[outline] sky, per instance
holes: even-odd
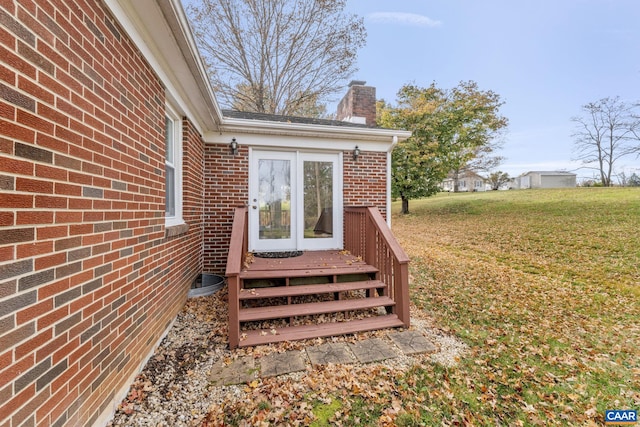
[[[514,177],[531,170],[559,170],[576,171],[579,180],[594,177],[594,170],[580,169],[580,163],[574,161],[572,133],[575,127],[570,118],[580,115],[582,105],[607,97],[618,97],[627,102],[640,101],[640,0],[347,0],[346,11],[363,17],[367,31],[367,45],[358,52],[358,71],[353,77],[377,88],[377,98],[396,103],[396,94],[402,85],[410,83],[425,87],[434,82],[440,88],[453,88],[461,81],[476,80],[481,90],[491,90],[499,94],[504,102],[500,112],[510,120],[500,155],[507,157],[499,169]],[[640,172],[640,159],[626,157],[617,166],[617,171]]]

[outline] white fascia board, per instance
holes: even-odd
[[[253,146],[293,148],[312,148],[340,150],[353,150],[357,144],[362,151],[370,151],[387,152],[391,150],[397,141],[406,139],[411,136],[411,132],[400,130],[339,126],[276,122],[245,119],[225,118],[220,128],[220,132],[211,132],[204,135],[205,142],[212,143],[229,143],[234,136],[239,143]]]
[[[222,114],[212,91],[182,8],[178,0],[167,0],[159,3],[152,0],[105,0],[106,5],[130,38],[143,55],[163,83],[170,100],[180,112],[190,118],[195,126],[201,134],[211,130],[215,130],[222,119]]]

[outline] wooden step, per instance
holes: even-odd
[[[251,279],[264,279],[302,277],[343,275],[352,274],[373,273],[377,273],[378,269],[372,266],[365,264],[356,266],[342,267],[330,268],[332,267],[320,268],[310,268],[275,270],[252,270],[240,272],[239,277],[244,280]]]
[[[239,295],[239,300],[244,300],[264,298],[275,298],[293,296],[298,296],[322,294],[341,292],[356,290],[363,290],[381,288],[386,286],[383,282],[376,280],[338,283],[303,285],[280,286],[261,288],[241,289]]]
[[[239,347],[245,347],[271,343],[340,335],[389,328],[402,327],[403,324],[394,313],[389,315],[379,316],[363,319],[352,320],[344,322],[337,322],[288,327],[277,329],[275,335],[268,331],[260,330],[242,331]]]
[[[251,308],[241,308],[239,312],[239,321],[243,322],[263,320],[283,318],[339,312],[373,308],[383,306],[388,307],[396,304],[390,297],[382,297],[362,298],[310,303],[292,304]]]

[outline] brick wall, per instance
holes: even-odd
[[[206,226],[204,234],[204,271],[219,274],[225,274],[227,256],[235,207],[246,205],[248,198],[248,175],[249,171],[248,156],[248,147],[240,145],[238,155],[232,155],[228,145],[222,144],[207,144],[205,148],[205,222]]]
[[[248,198],[248,187],[249,171],[248,148],[241,145],[238,155],[231,155],[227,144],[207,144],[205,148],[205,183],[204,220],[205,224],[204,239],[204,271],[224,275],[233,219],[234,207],[246,205]],[[387,153],[362,151],[357,161],[352,160],[352,151],[345,151],[343,155],[343,172],[344,206],[376,206],[386,218],[386,171]]]
[[[357,160],[353,160],[352,152],[344,152],[343,156],[344,160],[343,170],[344,178],[344,206],[376,206],[386,219],[386,206],[387,182],[386,178],[387,162],[387,153],[381,152],[368,152],[362,151]]]
[[[201,139],[186,119],[184,123],[184,215],[189,231],[167,239],[164,223],[164,90],[156,75],[100,2],[92,0],[20,2],[0,0],[0,221],[0,426],[92,424],[134,375],[184,303],[190,282],[202,269],[204,147]]]

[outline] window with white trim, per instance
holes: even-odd
[[[180,117],[167,105],[165,119],[165,187],[166,191],[165,200],[165,212],[166,226],[178,225],[183,223],[182,214],[182,155],[181,132],[181,124]]]

